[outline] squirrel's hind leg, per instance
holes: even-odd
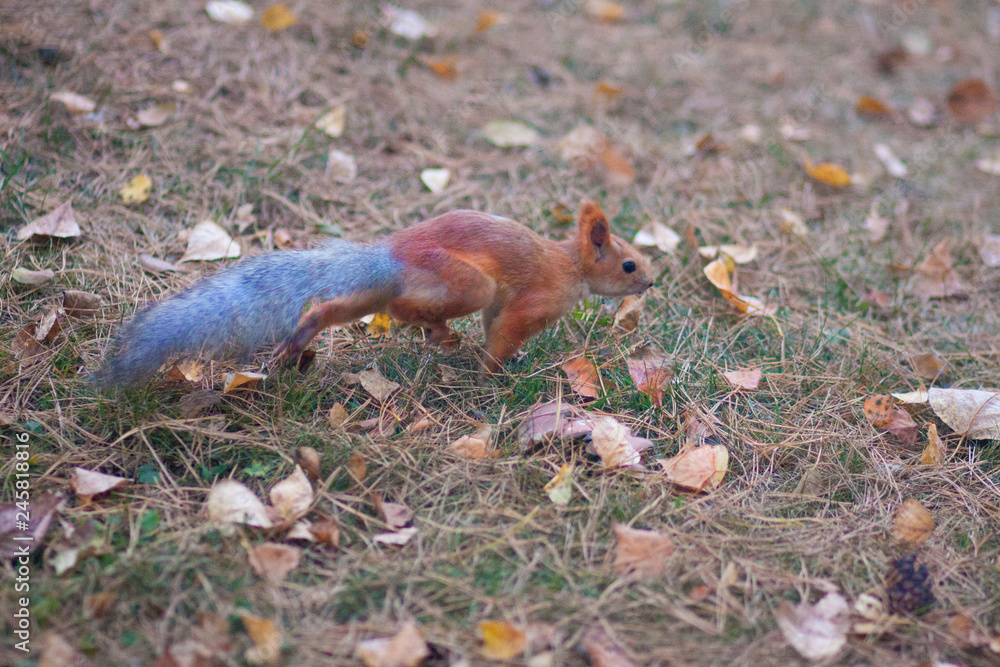
[[[337,298],[315,305],[301,316],[294,332],[283,342],[276,347],[274,355],[279,362],[287,362],[298,358],[312,339],[322,330],[335,325],[349,323],[369,314],[383,310],[387,300],[382,290],[366,290]]]

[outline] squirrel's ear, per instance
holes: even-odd
[[[581,238],[587,238],[593,246],[600,248],[608,243],[610,232],[608,223],[598,203],[594,202],[586,202],[582,205],[578,221],[578,227]]]

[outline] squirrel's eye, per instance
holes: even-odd
[[[625,273],[631,273],[635,271],[637,267],[634,261],[627,261],[623,263],[622,268]]]

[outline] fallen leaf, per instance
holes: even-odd
[[[712,259],[724,255],[730,258],[734,264],[746,264],[754,261],[758,255],[758,247],[754,244],[749,246],[730,244],[732,245],[705,246],[698,248],[699,255],[707,259]]]
[[[634,169],[625,155],[613,147],[609,144],[606,144],[599,154],[599,161],[604,169],[604,177],[608,184],[617,187],[623,187],[633,182],[635,175]]]
[[[804,167],[808,174],[814,179],[820,182],[836,187],[844,187],[851,184],[851,176],[841,167],[832,163],[823,163],[814,166],[808,159],[804,163]]]
[[[63,328],[63,323],[66,318],[66,312],[59,306],[52,306],[41,319],[36,328],[35,334],[35,339],[42,343],[52,343]]]
[[[43,354],[46,350],[34,336],[38,326],[34,323],[29,323],[17,334],[11,344],[11,348],[14,353],[15,358],[25,367],[29,367],[43,361]]]
[[[919,377],[933,381],[940,375],[948,363],[933,353],[925,353],[912,356],[909,361],[914,370],[915,374]]]
[[[896,156],[888,145],[880,143],[876,143],[873,147],[873,151],[883,164],[890,175],[897,178],[901,178],[906,176],[908,172],[907,168],[903,162]]]
[[[354,156],[350,155],[339,150],[331,150],[328,155],[325,175],[338,183],[347,183],[351,182],[356,178],[357,172],[357,164]]]
[[[448,446],[448,451],[456,455],[464,458],[477,459],[481,459],[489,457],[495,457],[498,453],[493,450],[490,441],[490,437],[492,430],[492,426],[488,424],[480,425],[479,429],[475,434],[461,436]]]
[[[628,428],[613,418],[604,416],[594,418],[594,425],[591,434],[592,445],[606,470],[640,465],[641,457],[628,438],[630,434]]]
[[[594,362],[583,357],[579,357],[563,363],[561,367],[568,377],[573,391],[583,397],[593,399],[598,397],[601,392],[600,376]]]
[[[865,415],[874,426],[879,429],[887,429],[892,422],[896,407],[892,397],[886,394],[876,394],[867,397],[864,401],[863,407]]]
[[[586,0],[584,7],[585,13],[592,18],[606,22],[613,23],[619,22],[624,18],[625,12],[624,4],[607,0]]]
[[[480,9],[477,19],[475,30],[476,33],[481,33],[498,24],[504,21],[505,19],[504,15],[492,10],[484,9]]]
[[[243,624],[254,645],[244,653],[244,657],[251,663],[268,663],[276,666],[280,657],[282,645],[282,632],[273,621],[258,617],[241,609],[239,613]]]
[[[75,115],[91,113],[96,109],[96,102],[82,95],[68,91],[60,91],[50,95],[49,99],[63,104],[70,113]]]
[[[182,397],[178,402],[179,411],[182,418],[187,419],[192,419],[202,414],[207,410],[221,402],[222,398],[222,393],[211,389],[205,389],[190,393]]]
[[[958,82],[949,93],[947,99],[947,106],[952,115],[959,123],[972,124],[984,121],[992,115],[998,108],[997,96],[982,79],[972,78]]]
[[[438,77],[444,80],[450,81],[455,80],[458,76],[458,71],[457,67],[458,61],[457,57],[453,56],[448,56],[442,59],[422,58],[420,61]]]
[[[451,173],[449,169],[445,168],[429,168],[421,171],[420,178],[424,185],[433,193],[437,194],[443,191],[449,182]]]
[[[273,527],[273,523],[259,498],[251,490],[241,483],[230,479],[226,479],[215,483],[209,493],[206,503],[209,519],[216,523],[241,523],[252,526],[268,529]]]
[[[729,270],[722,258],[711,262],[703,268],[703,272],[709,280],[719,291],[722,296],[741,313],[752,316],[762,315],[770,316],[777,312],[777,306],[767,304],[753,297],[738,295],[733,291],[732,281]]]
[[[398,383],[389,380],[380,373],[377,368],[369,370],[365,370],[358,373],[359,380],[363,388],[380,403],[384,404],[387,400],[400,386]]]
[[[43,284],[51,280],[55,277],[55,273],[51,269],[46,269],[38,271],[34,271],[20,267],[16,267],[11,271],[11,276],[14,281],[24,284],[35,286]]]
[[[0,558],[7,562],[16,557],[25,555],[25,547],[29,554],[41,547],[55,513],[63,509],[64,499],[61,494],[51,493],[43,493],[27,500],[27,512],[23,504],[11,503],[0,504]],[[24,521],[24,514],[27,514],[27,522]]]
[[[633,240],[634,245],[645,247],[657,247],[663,252],[669,254],[675,252],[681,240],[680,236],[675,232],[664,224],[657,222],[651,222],[644,225],[636,234]]]
[[[270,542],[266,542],[258,545],[249,551],[249,562],[256,573],[274,586],[283,581],[289,572],[298,566],[301,556],[301,550],[293,546]]]
[[[931,127],[935,124],[938,115],[934,103],[928,99],[924,98],[916,98],[912,103],[907,112],[907,116],[912,124],[918,127],[926,128]]]
[[[593,126],[587,125],[579,125],[568,133],[557,142],[557,146],[561,159],[572,164],[576,168],[582,170],[590,170],[598,168],[601,151],[609,144],[608,138]]]
[[[157,127],[162,125],[168,121],[177,107],[171,103],[163,103],[148,106],[139,110],[136,115],[136,119],[143,127]]]
[[[94,317],[103,305],[103,299],[99,295],[87,292],[76,290],[67,290],[63,292],[63,298],[62,307],[69,316],[80,318]]]
[[[367,470],[367,466],[364,457],[358,452],[354,452],[351,456],[347,464],[347,468],[349,473],[357,483],[362,483],[366,476]]]
[[[896,513],[893,524],[892,533],[896,540],[909,543],[914,546],[922,544],[930,538],[935,528],[935,524],[932,515],[920,502],[914,499],[907,499],[901,504]]]
[[[624,650],[614,642],[604,629],[599,626],[591,626],[584,631],[581,641],[593,667],[635,667],[634,663],[628,658]]]
[[[623,95],[624,89],[620,86],[615,85],[605,81],[598,81],[594,87],[594,99],[600,103],[606,103],[615,101]]]
[[[224,382],[223,394],[231,394],[237,391],[251,391],[256,389],[263,380],[267,378],[267,374],[252,372],[232,372],[226,374]]]
[[[147,175],[141,173],[136,176],[126,185],[119,192],[125,204],[143,203],[148,199],[151,193],[152,181]]]
[[[390,31],[394,34],[414,41],[427,37],[434,37],[437,33],[436,28],[416,12],[389,5],[384,8],[384,15]]]
[[[699,492],[717,487],[721,484],[728,469],[729,455],[728,450],[725,445],[706,445],[683,451],[677,455],[668,459],[658,459],[657,462],[661,465],[668,480],[678,486],[695,492]]]
[[[147,34],[154,48],[162,53],[166,54],[169,50],[167,41],[163,32],[156,29],[148,30]]]
[[[510,660],[522,654],[527,646],[527,636],[524,630],[504,621],[482,621],[477,625],[478,633],[482,640],[480,652],[484,657],[494,660]]]
[[[579,438],[591,433],[595,424],[585,411],[562,401],[557,400],[537,405],[532,408],[518,429],[518,439],[522,449],[526,449],[551,437]]]
[[[261,25],[266,29],[276,33],[295,25],[298,21],[297,16],[284,5],[279,4],[268,7],[261,15]]]
[[[914,267],[915,275],[910,287],[916,294],[925,298],[942,298],[966,294],[966,289],[954,268],[951,256],[952,237],[944,237],[923,260]]]
[[[919,435],[917,425],[909,414],[901,408],[896,408],[893,413],[890,424],[888,425],[887,429],[902,445],[909,446],[915,445]]]
[[[943,462],[945,455],[945,447],[938,434],[936,425],[932,423],[927,424],[928,434],[928,442],[923,451],[920,460],[924,465],[937,466]]]
[[[483,136],[491,143],[499,147],[508,147],[529,146],[535,144],[540,139],[537,131],[521,122],[510,120],[500,120],[487,123],[482,129]]]
[[[241,256],[241,248],[224,229],[212,220],[203,220],[192,229],[188,238],[186,251],[179,261],[179,263],[190,261],[209,261],[227,258],[236,258]]]
[[[331,407],[328,414],[328,422],[332,428],[336,429],[342,426],[347,420],[349,416],[343,404],[338,402]]]
[[[377,534],[373,538],[373,542],[396,546],[401,546],[409,542],[418,531],[417,527],[406,527],[393,532]]]
[[[856,104],[855,110],[860,115],[874,117],[882,117],[892,115],[892,110],[886,104],[879,100],[868,95],[862,95]]]
[[[49,213],[34,220],[23,227],[17,233],[17,240],[22,241],[35,236],[46,236],[64,238],[77,237],[81,235],[81,230],[77,222],[69,199],[68,200]]]
[[[987,267],[1000,267],[1000,235],[991,235],[986,237],[979,247],[980,256]]]
[[[170,379],[185,382],[196,383],[201,382],[204,376],[202,363],[196,359],[188,358],[179,361],[175,363],[166,371],[165,376]]]
[[[975,162],[975,165],[978,170],[986,174],[1000,176],[1000,159],[980,159]]]
[[[206,12],[212,20],[223,23],[232,24],[241,24],[250,20],[253,15],[253,11],[251,7],[245,3],[238,0],[212,0],[207,3],[205,8]]]
[[[928,395],[926,390],[917,390],[910,392],[902,392],[892,393],[891,395],[902,403],[907,404],[924,404],[928,403]]]
[[[614,566],[619,575],[634,572],[644,578],[654,577],[662,574],[674,549],[673,541],[665,534],[650,530],[634,529],[621,524],[615,524],[614,529],[617,541]]]
[[[673,373],[673,369],[671,361],[665,357],[654,356],[645,358],[631,358],[626,361],[629,374],[638,390],[647,395],[654,406],[661,406]]]
[[[787,237],[795,237],[804,238],[808,236],[808,229],[802,217],[789,209],[785,208],[780,210],[781,219],[779,222],[779,229],[781,233]]]
[[[889,219],[880,215],[878,209],[878,201],[873,201],[870,207],[870,211],[865,221],[865,227],[869,233],[869,237],[872,242],[878,242],[884,239],[889,227],[890,221]]]
[[[278,514],[286,523],[290,523],[303,516],[307,513],[313,501],[314,496],[312,486],[301,465],[296,465],[292,474],[272,487],[269,494],[271,503]]]
[[[329,546],[334,549],[339,548],[340,531],[339,526],[332,520],[326,519],[310,524],[310,531],[318,542]]]
[[[797,606],[788,601],[783,601],[774,614],[775,620],[788,643],[802,656],[811,660],[821,660],[835,656],[841,651],[846,642],[846,634],[849,628],[849,608],[845,599],[839,593],[831,592],[814,605],[804,601]]]
[[[390,336],[393,326],[393,321],[390,315],[386,313],[376,313],[371,315],[371,319],[365,322],[366,333],[371,337]],[[362,321],[366,321],[363,317]]]
[[[630,333],[636,329],[645,304],[645,300],[643,296],[627,295],[623,300],[615,314],[613,322],[613,327],[623,330]]]
[[[342,105],[331,109],[316,120],[314,126],[333,138],[338,138],[344,133],[346,122],[346,108]]]
[[[389,528],[394,529],[402,528],[412,521],[414,517],[413,511],[407,506],[403,504],[383,501],[381,494],[373,493],[371,497],[376,509],[382,517]]]
[[[183,270],[173,264],[146,254],[140,254],[139,257],[141,267],[145,270],[154,273],[179,272]]]
[[[571,464],[563,464],[555,476],[545,485],[544,490],[554,504],[560,506],[564,506],[568,505],[572,492],[572,481],[574,466]]]
[[[762,371],[759,367],[753,369],[728,371],[721,373],[734,387],[749,390],[756,390],[762,377]]]
[[[308,446],[303,446],[298,449],[297,456],[297,463],[313,482],[320,480],[320,458],[317,450]]]
[[[107,492],[128,482],[129,479],[76,467],[74,471],[74,476],[70,481],[70,485],[78,496],[90,497]]]
[[[1000,439],[1000,393],[991,391],[931,387],[928,391],[928,400],[936,415],[956,433],[972,440]]]
[[[417,667],[431,654],[428,645],[414,622],[408,621],[397,634],[390,638],[382,638],[363,640],[358,643],[355,650],[355,655],[368,667]]]

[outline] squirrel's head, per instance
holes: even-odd
[[[652,270],[648,260],[632,245],[623,239],[611,234],[608,222],[597,202],[586,202],[582,205],[578,220],[578,234],[577,238],[584,277],[593,293],[605,296],[622,296],[641,293],[653,285]]]

